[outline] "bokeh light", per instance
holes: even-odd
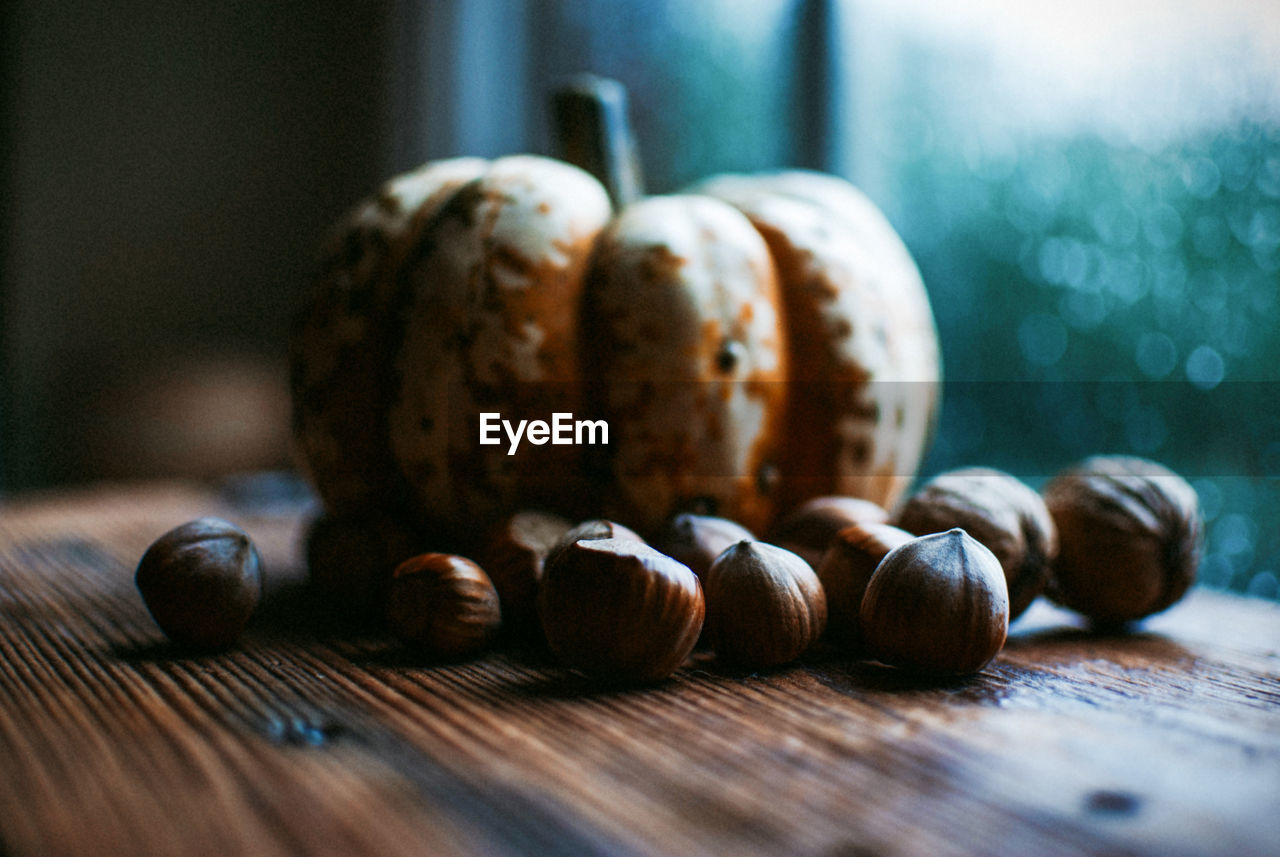
[[[1081,456],[1106,451],[1146,455],[1188,475],[1199,493],[1208,536],[1200,579],[1206,584],[1276,599],[1280,551],[1280,325],[1280,86],[1280,11],[1245,4],[1186,1],[1179,21],[1154,4],[1025,4],[980,0],[990,32],[931,4],[870,2],[912,63],[913,75],[880,83],[894,92],[879,105],[891,116],[900,105],[916,138],[927,128],[928,146],[900,145],[891,123],[877,149],[888,177],[881,197],[921,265],[937,311],[949,380],[938,444],[925,464],[929,472],[977,462],[1006,467],[1036,485]]]

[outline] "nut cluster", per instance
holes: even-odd
[[[536,603],[537,594],[547,557],[572,527],[569,521],[557,515],[531,510],[517,513],[500,522],[487,536],[477,558],[480,566],[487,571],[500,599],[505,630],[514,638],[527,640],[536,639],[540,632]]]
[[[664,526],[654,541],[655,547],[688,567],[705,583],[707,574],[714,562],[725,550],[742,541],[754,541],[754,537],[750,531],[733,521],[719,517],[686,513],[675,516]]]
[[[432,658],[458,658],[484,650],[504,628],[515,642],[543,641],[564,665],[605,681],[658,681],[684,665],[700,639],[726,664],[753,669],[773,668],[798,659],[822,638],[859,655],[907,670],[942,676],[977,672],[999,653],[1012,622],[1040,592],[1099,624],[1123,624],[1168,608],[1192,584],[1202,549],[1203,533],[1195,491],[1186,481],[1157,463],[1129,457],[1094,457],[1078,463],[1048,482],[1042,497],[1007,473],[978,467],[946,472],[926,482],[893,516],[866,501],[845,497],[812,498],[784,518],[765,543],[733,521],[706,515],[678,514],[655,532],[652,544],[618,522],[598,518],[577,524],[533,509],[512,515],[486,534],[473,560],[450,552],[419,552],[431,539],[403,522],[384,517],[324,516],[313,524],[306,543],[312,585],[331,607],[351,613],[375,608],[398,638]],[[235,643],[262,598],[261,560],[247,533],[226,521],[204,517],[163,534],[143,555],[134,579],[160,629],[179,644],[218,649]]]

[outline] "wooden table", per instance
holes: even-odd
[[[463,664],[428,664],[381,636],[326,629],[299,594],[301,509],[265,510],[187,485],[147,485],[23,499],[0,506],[0,855],[74,855],[778,854],[853,857],[908,854],[1276,855],[1280,847],[1280,607],[1202,589],[1129,636],[1095,636],[1077,628],[1067,614],[1039,604],[1017,624],[1003,655],[978,677],[946,685],[922,683],[830,651],[815,653],[804,665],[766,674],[729,674],[704,658],[657,688],[601,691],[533,655],[503,651]],[[202,514],[218,514],[243,524],[260,544],[271,582],[269,603],[242,648],[214,656],[195,656],[167,647],[132,587],[133,568],[148,543],[171,526]]]

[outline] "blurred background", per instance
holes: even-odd
[[[430,2],[159,2],[155,0],[17,0],[0,10],[4,85],[0,253],[0,492],[13,493],[99,479],[174,476],[206,478],[290,468],[285,354],[289,325],[328,225],[384,178],[433,157],[557,151],[548,138],[546,95],[559,79],[587,69],[628,85],[648,189],[663,193],[714,172],[800,165],[845,175],[866,190],[901,231],[926,276],[942,336],[947,378],[941,430],[925,472],[977,462],[1005,468],[1035,484],[1089,452],[1127,452],[1159,459],[1188,475],[1199,491],[1210,531],[1202,581],[1275,599],[1280,555],[1280,4],[1247,0],[1176,0],[929,3],[924,0],[434,0]]]

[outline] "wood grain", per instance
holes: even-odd
[[[0,507],[0,855],[24,855],[776,854],[781,855],[1268,855],[1280,844],[1280,613],[1276,604],[1197,589],[1181,604],[1129,634],[1101,636],[1074,626],[1069,615],[1039,603],[1017,623],[1004,653],[979,677],[944,685],[924,683],[829,651],[818,651],[802,665],[770,673],[730,673],[701,656],[663,685],[638,689],[598,689],[531,652],[501,651],[461,664],[428,664],[382,635],[333,625],[315,614],[302,592],[298,545],[305,509],[269,514],[187,485],[146,485],[29,498]],[[173,525],[202,514],[219,514],[244,526],[260,545],[270,584],[267,607],[240,648],[217,656],[185,652],[166,645],[132,586],[133,567],[149,542]]]

